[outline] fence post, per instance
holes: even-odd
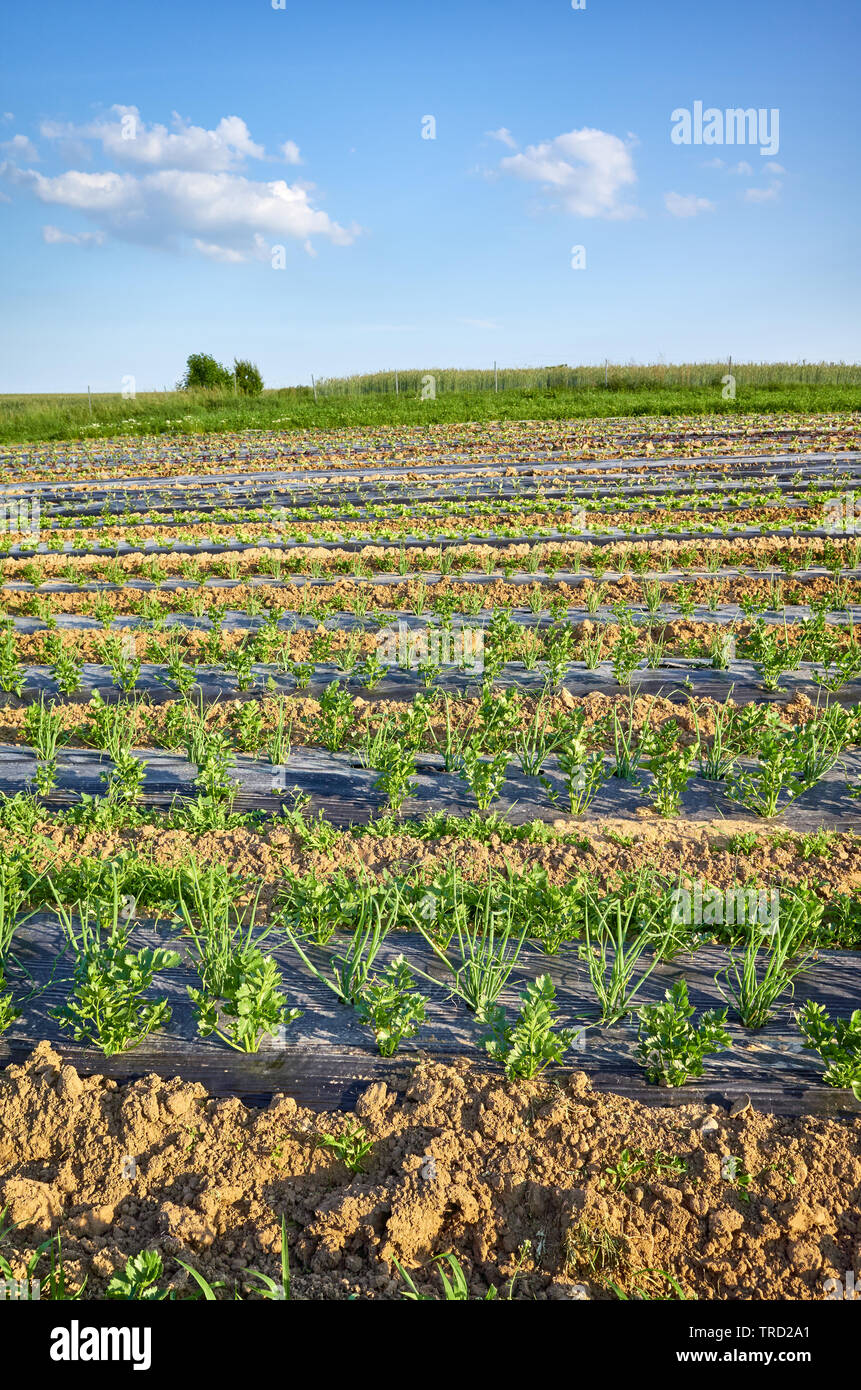
[[[311,375],[312,387],[315,403],[317,403],[317,390],[315,380],[313,372]]]
[[[92,406],[91,389],[89,384],[87,388],[88,396],[89,414],[91,419],[93,413]]]
[[[494,360],[494,368],[495,392],[498,393],[498,373],[497,364]]]
[[[398,373],[396,369],[395,374],[395,390],[396,396],[399,395],[399,382]]]
[[[604,379],[605,389],[608,385],[608,359],[605,358],[605,372]]]

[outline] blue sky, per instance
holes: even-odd
[[[0,391],[118,390],[129,375],[139,390],[173,385],[192,350],[256,359],[269,386],[385,368],[704,359],[857,360],[859,335],[857,58],[861,12],[844,0],[726,0],[720,5],[594,0],[574,11],[569,0],[435,0],[417,5],[290,0],[279,10],[268,0],[151,0],[143,6],[90,1],[83,7],[48,2],[7,12],[0,83],[0,223],[2,227]],[[671,113],[703,107],[779,110],[779,147],[675,144]],[[571,268],[573,246],[585,247],[585,269]],[[421,138],[426,116],[435,120],[435,139]]]

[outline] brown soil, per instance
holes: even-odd
[[[697,654],[706,650],[715,637],[715,624],[697,619],[643,624],[638,631],[637,650],[647,655],[650,641],[659,642],[664,656],[689,655],[692,643]],[[317,634],[309,631],[290,633],[283,630],[266,654],[255,654],[255,661],[288,659],[302,663],[315,660]],[[56,629],[61,647],[82,662],[106,662],[105,631]],[[378,649],[377,631],[325,631],[326,659],[332,659],[338,653],[351,651],[359,661]],[[124,654],[128,659],[138,655],[145,662],[163,664],[164,634],[153,634],[144,626],[124,630]],[[543,659],[550,631],[523,626],[514,639],[502,645],[505,661],[520,662],[530,653],[536,660]],[[209,630],[178,628],[170,634],[170,643],[190,662],[211,663]],[[26,664],[51,665],[53,660],[45,631],[14,634],[15,657]],[[571,660],[586,659],[582,641],[596,634],[599,625],[588,619],[579,624],[570,624],[574,639]],[[254,640],[254,634],[234,628],[220,633],[220,651],[227,654]],[[602,636],[601,657],[608,658],[620,634],[619,624],[603,622],[600,626]],[[745,639],[752,630],[752,624],[743,621],[721,624],[720,635]],[[778,628],[780,643],[790,647],[804,643],[806,635],[800,626],[789,626],[785,633]],[[829,632],[836,648],[843,649],[855,640],[851,629],[835,627]],[[488,649],[494,647],[493,639],[486,639]]]
[[[230,864],[234,872],[262,885],[261,908],[265,915],[287,877],[312,872],[324,880],[340,869],[357,876],[414,875],[428,882],[455,862],[466,880],[483,883],[490,875],[544,870],[551,884],[563,886],[579,873],[593,874],[604,886],[645,867],[676,883],[682,874],[722,889],[748,883],[812,887],[828,901],[836,894],[857,894],[861,886],[861,840],[852,832],[836,832],[824,848],[800,835],[754,820],[733,822],[731,833],[724,821],[696,822],[662,819],[643,807],[640,815],[589,822],[559,817],[540,840],[507,840],[495,833],[485,840],[445,833],[429,839],[405,833],[371,836],[342,831],[333,834],[325,849],[312,848],[300,835],[281,826],[258,832],[244,827],[198,834],[146,824],[130,830],[97,831],[58,825],[47,817],[33,829],[39,840],[30,840],[30,862],[35,872],[58,871],[85,858],[105,860],[130,852],[149,862],[177,868],[195,858],[201,866]],[[0,851],[11,852],[22,843],[20,835],[0,830]],[[755,835],[752,850],[741,855],[732,845],[735,835]]]
[[[236,1099],[209,1099],[202,1085],[148,1076],[124,1087],[98,1076],[82,1078],[43,1042],[22,1066],[10,1066],[0,1080],[0,1204],[16,1227],[1,1248],[20,1278],[29,1251],[60,1230],[67,1278],[75,1285],[87,1276],[87,1297],[100,1298],[111,1275],[142,1248],[161,1252],[167,1279],[180,1291],[191,1286],[177,1259],[194,1265],[229,1298],[249,1267],[280,1280],[280,1219],[286,1218],[294,1299],[398,1298],[402,1287],[395,1260],[412,1272],[422,1290],[439,1295],[432,1257],[451,1251],[462,1263],[474,1297],[513,1279],[514,1299],[615,1298],[610,1280],[626,1291],[667,1295],[666,1273],[674,1276],[689,1297],[748,1300],[823,1299],[824,1281],[861,1268],[861,1119],[776,1118],[750,1109],[733,1118],[714,1104],[655,1109],[592,1089],[584,1073],[561,1074],[557,1082],[510,1083],[477,1070],[422,1061],[392,1089],[378,1082],[360,1096],[355,1115],[301,1110],[290,1097],[276,1094],[265,1111],[250,1110]],[[359,1121],[374,1145],[356,1176],[318,1139]],[[649,1165],[625,1182],[611,1175],[626,1150]],[[727,1155],[750,1177],[747,1201],[727,1176]]]
[[[310,604],[325,604],[329,612],[353,612],[359,603],[362,614],[378,609],[428,614],[431,604],[444,596],[473,603],[477,589],[447,577],[439,580],[411,579],[398,583],[375,585],[373,578],[359,582],[344,578],[310,580],[303,585],[286,582],[254,586],[240,583],[228,585],[208,584],[202,594],[212,603],[224,602],[233,611],[244,611],[249,603],[264,600],[273,606],[294,612],[305,612]],[[728,576],[714,578],[691,575],[685,585],[692,603],[702,606],[716,600],[725,605],[752,598],[771,607],[791,603],[810,604],[821,599],[835,600],[833,579],[820,577],[797,582],[778,580],[779,595],[774,592],[771,580]],[[597,593],[598,603],[610,604],[620,601],[644,603],[644,579],[627,576],[596,582],[587,578],[580,586],[562,582],[544,582],[539,589],[545,610],[557,598],[571,608],[582,608],[591,594]],[[113,616],[135,616],[143,596],[130,589],[103,590],[98,596],[85,592],[44,591],[37,596],[46,612],[92,615],[97,598]],[[488,611],[494,608],[529,608],[535,595],[536,583],[514,583],[496,577],[480,587],[480,610]],[[9,616],[30,614],[34,600],[33,591],[2,589],[2,608]],[[191,609],[178,591],[152,591],[148,597],[158,596],[168,611],[181,612]],[[861,595],[861,581],[853,578],[841,581],[844,595],[839,604],[857,604]],[[662,601],[672,602],[672,584]]]

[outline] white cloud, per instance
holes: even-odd
[[[741,161],[733,167],[731,172],[743,176],[751,176],[753,173],[753,169],[749,162],[745,161]]]
[[[664,195],[664,201],[667,211],[676,217],[685,218],[693,217],[702,212],[714,211],[715,205],[711,200],[693,194],[683,195],[674,192],[670,192]]]
[[[708,168],[720,169],[725,167],[725,161],[721,158],[717,156],[703,162],[703,167]]]
[[[782,175],[786,172],[783,166],[776,162],[768,162],[765,166],[766,171],[775,175]]]
[[[752,188],[746,189],[743,196],[746,201],[754,203],[762,203],[775,200],[778,196],[780,191],[781,185],[779,181],[775,180],[772,184],[765,188]]]
[[[116,104],[110,108],[111,115],[84,125],[42,122],[41,135],[52,140],[94,139],[101,143],[103,151],[121,164],[214,172],[226,171],[240,166],[246,158],[265,158],[264,147],[254,142],[245,122],[237,116],[224,116],[213,130],[190,124],[177,114],[173,114],[173,131],[160,124],[149,126],[142,120],[137,107]]]
[[[260,254],[260,244],[294,238],[303,242],[322,236],[337,245],[349,245],[361,231],[357,226],[343,227],[313,205],[306,189],[278,179],[264,184],[235,174],[161,170],[140,175],[110,171],[95,173],[72,170],[54,177],[5,165],[6,174],[14,183],[28,188],[40,202],[82,212],[98,225],[99,235],[110,233],[122,240],[173,248],[189,244],[201,254],[212,256],[214,246],[222,260],[239,261]]]
[[[89,247],[103,244],[105,239],[102,232],[88,232],[76,234],[67,233],[51,225],[45,225],[42,229],[43,240],[48,244],[66,244]]]
[[[0,143],[0,149],[11,157],[16,157],[33,162],[38,162],[39,156],[36,148],[27,136],[20,134],[16,134],[10,140]]]
[[[280,147],[283,158],[286,163],[292,165],[297,165],[302,163],[301,157],[298,145],[293,140],[287,140]]]
[[[585,128],[563,134],[550,141],[527,147],[524,152],[504,158],[500,164],[501,171],[525,180],[540,183],[553,202],[559,201],[566,211],[576,216],[589,217],[626,218],[639,215],[637,207],[619,200],[622,190],[637,181],[628,144],[616,136],[596,129]]]
[[[196,237],[192,243],[195,250],[206,257],[225,264],[234,264],[243,262],[246,258],[241,252],[212,243],[205,242]]]
[[[486,132],[487,136],[500,142],[512,149],[517,149],[517,142],[506,127],[502,127],[496,130]]]

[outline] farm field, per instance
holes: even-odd
[[[46,1280],[59,1222],[66,1278],[92,1298],[142,1296],[129,1260],[149,1250],[151,1283],[178,1296],[275,1297],[288,1245],[294,1298],[442,1297],[445,1273],[478,1297],[817,1299],[861,1261],[861,1009],[861,568],[859,415],[790,413],[396,425],[5,444],[0,454],[0,976],[0,1268],[16,1279],[33,1257]]]

